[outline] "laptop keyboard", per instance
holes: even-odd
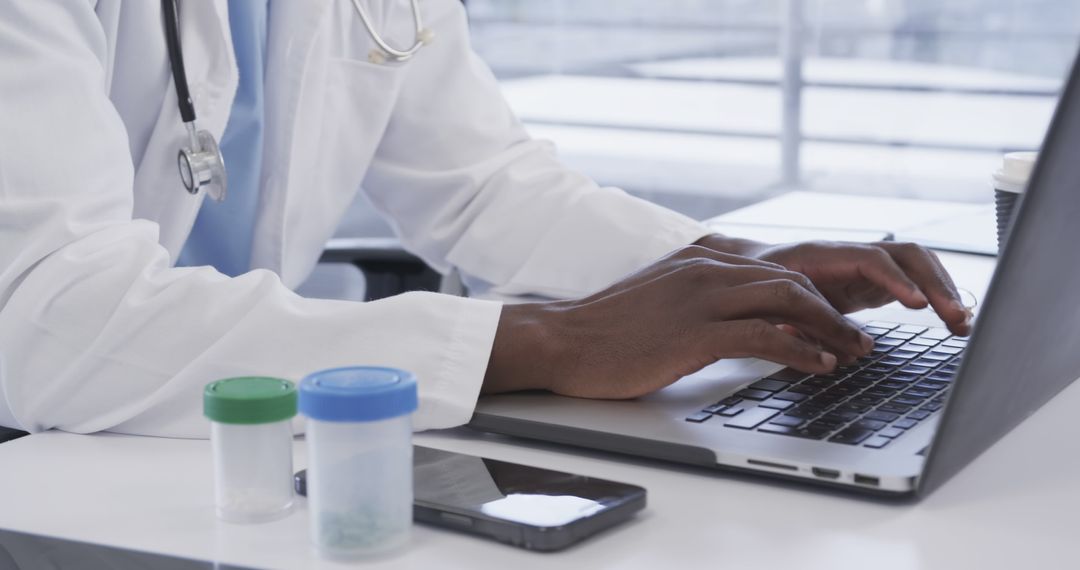
[[[962,359],[967,339],[953,336],[943,329],[875,321],[861,327],[876,340],[872,353],[850,365],[839,366],[829,375],[809,375],[789,368],[752,383],[738,392],[687,417],[685,421],[697,423],[721,423],[724,427],[880,449],[885,447],[921,422],[934,416],[943,406],[949,388]]]

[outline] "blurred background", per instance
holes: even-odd
[[[792,190],[981,202],[992,199],[987,183],[1003,152],[1038,148],[1080,39],[1080,0],[466,0],[474,46],[499,77],[507,98],[534,136],[554,141],[565,161],[605,185],[614,185],[700,219]],[[389,230],[360,202],[341,228],[341,235],[389,235]]]

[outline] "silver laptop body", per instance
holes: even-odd
[[[601,401],[567,398],[542,392],[482,397],[470,425],[479,430],[689,464],[797,479],[879,495],[920,496],[933,491],[1080,375],[1080,159],[1080,66],[1075,62],[1027,190],[1020,204],[971,338],[946,387],[922,402],[940,401],[941,406],[913,405],[887,428],[919,411],[929,411],[881,448],[866,447],[868,442],[881,442],[876,434],[854,444],[808,438],[760,431],[767,422],[748,430],[725,425],[790,389],[777,390],[761,401],[742,398],[733,407],[751,405],[730,418],[704,409],[725,410],[719,403],[780,370],[773,364],[751,359],[719,362],[652,395],[631,401]],[[931,336],[945,336],[930,313],[883,308],[858,315],[867,319],[908,325],[905,332],[927,327]]]

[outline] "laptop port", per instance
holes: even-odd
[[[858,474],[854,474],[854,482],[858,484],[877,487],[880,486],[880,479],[877,477],[870,476]]]
[[[825,479],[832,479],[834,480],[839,478],[840,474],[839,470],[828,469],[816,467],[812,467],[811,472],[817,477]]]
[[[747,464],[766,467],[775,469],[779,469],[793,471],[799,470],[796,466],[754,459],[747,459]]]

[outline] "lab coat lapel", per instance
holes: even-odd
[[[193,197],[185,192],[180,182],[176,162],[177,153],[187,142],[187,136],[178,109],[174,86],[171,77],[161,108],[141,162],[136,165],[134,217],[156,220],[160,227],[159,241],[168,249],[174,262],[190,230],[204,196]],[[219,141],[223,134],[237,86],[237,69],[231,41],[226,0],[181,2],[180,32],[187,78],[196,108],[198,128],[210,131]],[[161,23],[159,13],[157,21],[142,23],[145,28],[160,31]]]
[[[284,268],[286,229],[285,224],[287,203],[301,198],[287,196],[288,192],[302,191],[287,182],[294,157],[292,149],[299,114],[299,100],[304,78],[311,61],[311,49],[331,1],[326,0],[270,1],[270,10],[265,85],[265,114],[266,118],[263,153],[263,170],[260,182],[261,191],[257,209],[252,267],[270,269],[282,274]],[[313,145],[319,141],[307,141]]]

